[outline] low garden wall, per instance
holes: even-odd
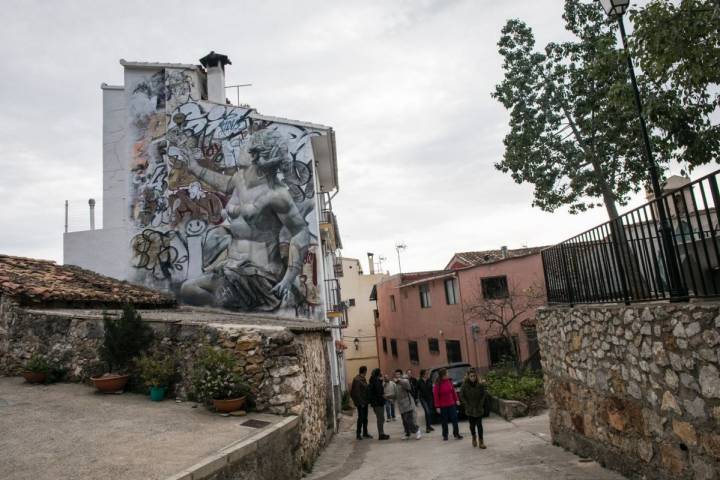
[[[675,479],[720,479],[720,304],[714,303],[614,306],[545,307],[537,311],[538,329],[553,442],[581,455],[588,456],[632,478]]]
[[[151,349],[174,353],[178,360],[178,379],[174,393],[178,398],[185,399],[191,394],[190,373],[199,352],[207,346],[233,351],[240,365],[239,373],[243,373],[252,389],[256,411],[285,415],[298,415],[300,419],[298,449],[296,453],[300,463],[306,467],[312,464],[327,440],[328,424],[328,396],[331,390],[328,374],[329,369],[327,347],[328,333],[322,329],[301,328],[224,323],[222,314],[214,321],[194,322],[191,315],[184,321],[168,321],[148,319],[149,313],[144,318],[155,332],[155,340]],[[104,333],[102,312],[89,313],[85,310],[74,315],[71,311],[31,310],[21,308],[8,297],[0,297],[0,375],[17,375],[33,353],[43,354],[53,364],[66,370],[68,380],[88,382],[90,377],[103,373],[104,367],[98,356]]]

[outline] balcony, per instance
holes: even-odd
[[[318,194],[320,216],[319,214],[320,232],[321,238],[325,246],[326,252],[334,252],[343,247],[340,239],[338,226],[336,217],[332,210],[330,195],[326,193]]]
[[[332,319],[337,318],[341,319],[341,325],[343,328],[347,326],[347,307],[341,298],[341,293],[339,281],[336,279],[327,279],[325,282],[325,289],[326,297],[325,301],[327,313],[327,318]]]

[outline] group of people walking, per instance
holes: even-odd
[[[375,414],[379,441],[391,438],[384,431],[385,422],[396,421],[396,409],[401,417],[404,433],[402,438],[406,440],[414,436],[418,440],[422,438],[422,430],[417,423],[417,406],[423,409],[425,421],[425,433],[433,432],[432,421],[434,412],[441,418],[443,440],[447,441],[449,437],[449,424],[453,425],[453,437],[458,440],[463,438],[459,431],[458,418],[458,407],[462,404],[469,421],[473,447],[484,448],[482,421],[486,392],[484,383],[474,369],[468,369],[459,394],[455,390],[452,380],[448,378],[446,369],[440,369],[434,384],[426,370],[421,370],[419,379],[413,377],[411,369],[404,373],[401,369],[396,370],[391,378],[383,374],[379,368],[373,370],[367,380],[367,367],[361,366],[351,385],[350,396],[357,409],[356,439],[361,440],[374,438],[368,431],[368,420],[370,407]]]

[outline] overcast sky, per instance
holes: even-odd
[[[394,245],[401,240],[409,246],[402,255],[403,271],[441,269],[456,251],[542,245],[558,242],[605,220],[604,209],[572,217],[565,210],[550,214],[531,207],[531,186],[520,186],[492,167],[502,156],[508,114],[489,94],[503,74],[496,44],[506,19],[520,17],[533,26],[539,45],[565,38],[561,16],[563,1],[553,0],[279,1],[182,2],[178,1],[3,1],[0,37],[0,191],[2,195],[0,253],[62,260],[63,203],[70,200],[72,229],[87,229],[87,198],[102,199],[102,120],[101,83],[122,84],[121,57],[128,60],[195,63],[211,49],[229,56],[234,64],[227,69],[227,84],[253,82],[241,91],[241,100],[263,113],[333,126],[337,134],[340,189],[335,201],[345,255],[364,259],[367,251],[386,256],[385,269],[398,271]]]

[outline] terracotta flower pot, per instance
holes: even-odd
[[[221,413],[229,413],[234,411],[241,410],[244,406],[246,399],[245,397],[238,397],[240,398],[228,399],[223,399],[219,400],[213,399],[213,405],[216,410]]]
[[[42,383],[47,379],[47,374],[42,372],[36,372],[26,371],[22,373],[22,374],[25,379],[28,383]]]
[[[99,377],[92,377],[91,380],[96,388],[103,393],[115,393],[120,392],[123,390],[129,379],[129,375],[106,374]]]

